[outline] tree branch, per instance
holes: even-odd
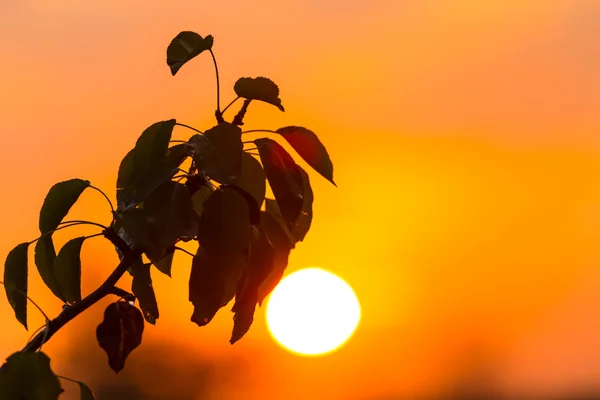
[[[233,125],[237,125],[239,126],[243,125],[243,119],[247,110],[248,107],[251,101],[251,99],[246,99],[243,104],[241,108],[234,118],[232,122]]]
[[[102,285],[79,302],[69,306],[65,307],[61,313],[47,324],[47,327],[42,330],[24,347],[22,351],[27,352],[33,352],[46,342],[59,330],[70,321],[87,309],[109,294],[115,294],[115,290],[121,294],[124,294],[114,287],[115,285],[128,269],[140,256],[142,252],[141,249],[131,250],[126,246],[126,250],[120,263]]]

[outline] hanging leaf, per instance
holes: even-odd
[[[144,212],[150,224],[152,232],[156,234],[155,242],[166,248],[173,246],[180,237],[189,236],[194,236],[197,231],[198,218],[194,211],[192,200],[187,187],[183,184],[172,181],[167,181],[157,188],[147,199],[144,203]]]
[[[59,380],[50,367],[50,358],[39,350],[38,352],[17,352],[8,357],[6,361],[0,369],[0,398],[8,400],[57,400],[63,391]]]
[[[189,139],[189,143],[192,147],[193,157],[199,171],[204,173],[212,179],[220,183],[230,183],[240,175],[242,160],[243,146],[241,138],[242,132],[238,126],[226,122],[222,122],[206,131],[202,135],[198,134],[194,135]]]
[[[250,243],[250,255],[248,265],[244,272],[245,278],[243,285],[239,285],[236,294],[236,300],[232,310],[234,313],[234,325],[231,338],[229,343],[233,344],[243,337],[247,333],[251,326],[256,306],[258,302],[258,288],[271,272],[275,266],[275,249],[269,240],[264,229],[259,227],[254,230],[256,234],[252,236]]]
[[[242,161],[241,172],[238,178],[231,183],[236,186],[237,186],[253,196],[256,201],[258,209],[260,209],[264,200],[266,192],[266,177],[262,166],[256,158],[247,153],[243,152],[242,155]]]
[[[303,187],[304,191],[303,196],[303,205],[302,210],[297,219],[294,223],[289,225],[290,231],[296,241],[303,241],[311,226],[313,214],[313,208],[312,208],[314,197],[308,174],[300,167],[298,167],[301,173],[303,180]]]
[[[326,149],[314,132],[305,128],[296,126],[286,126],[275,131],[286,139],[286,140],[308,164],[333,184],[336,185],[333,178],[333,165]]]
[[[167,49],[167,63],[170,68],[173,77],[183,65],[198,55],[205,51],[211,50],[213,45],[214,40],[213,36],[208,35],[204,38],[195,32],[187,31],[181,32],[172,40]]]
[[[150,270],[151,264],[147,264],[143,263],[140,256],[140,259],[132,265],[131,270],[133,276],[132,285],[132,291],[138,301],[145,320],[149,323],[155,325],[159,315],[158,305],[153,287]]]
[[[28,330],[27,323],[27,305],[28,277],[28,249],[29,243],[25,242],[20,244],[13,248],[7,256],[5,263],[4,276],[3,280],[7,298],[14,311],[16,319]]]
[[[110,368],[116,373],[120,372],[124,368],[125,362],[130,353],[141,344],[144,325],[144,318],[141,312],[135,307],[124,301],[118,301],[109,305],[106,309],[104,315],[104,319],[97,329],[96,334],[97,340],[100,346],[107,354]]]
[[[280,281],[287,267],[289,255],[294,244],[289,241],[289,236],[285,228],[278,219],[264,210],[261,214],[261,227],[266,235],[273,248],[272,266],[266,275],[258,285],[257,294],[257,301],[260,306],[264,300],[271,292]]]
[[[279,98],[279,87],[272,81],[265,77],[249,78],[251,77],[245,77],[238,79],[234,86],[234,90],[237,95],[238,96],[246,99],[262,101],[274,105],[282,111],[285,111],[281,101]]]
[[[63,296],[65,301],[72,304],[81,301],[81,260],[80,256],[82,245],[86,237],[78,237],[67,242],[61,249],[55,259],[54,264],[54,275],[60,291]]]
[[[302,210],[303,202],[303,184],[302,175],[300,169],[289,154],[283,147],[273,140],[265,138],[255,140],[264,169],[265,173],[283,216],[287,223],[294,223]]]
[[[250,237],[250,209],[247,202],[244,198],[238,191],[231,187],[224,187],[217,190],[211,194],[204,204],[204,211],[200,220],[198,236],[199,242],[208,256],[216,256],[229,253],[233,254],[242,252],[247,248]]]
[[[282,215],[276,200],[267,198],[265,201],[265,211],[267,215],[272,218],[265,220],[265,218],[261,217],[261,223],[263,227],[268,228],[263,224],[273,224],[279,226],[279,229],[283,230],[284,234],[290,244],[292,249],[294,248],[297,241],[290,231],[288,224],[284,219]]]
[[[202,215],[204,207],[204,203],[213,192],[213,189],[207,186],[200,186],[197,190],[192,196],[192,201],[194,210],[198,216]]]
[[[242,274],[246,261],[245,255],[238,253],[226,253],[219,255],[207,256],[201,246],[197,252],[193,260],[189,282],[189,301],[193,304],[194,310],[190,320],[200,326],[204,326],[210,322],[216,314],[218,310],[226,305],[233,299],[236,290],[237,284]]]
[[[60,287],[54,275],[54,262],[56,257],[56,253],[51,235],[47,235],[40,237],[36,244],[34,254],[34,261],[41,278],[46,285],[52,292],[57,297],[64,302],[65,300],[61,292]]]
[[[90,186],[90,181],[79,179],[72,179],[66,181],[60,182],[54,185],[49,191],[45,199],[41,208],[39,220],[39,229],[42,234],[52,231],[57,228],[81,194],[86,188]]]
[[[170,277],[171,277],[172,262],[173,262],[175,248],[174,246],[167,250],[166,254],[162,256],[157,260],[153,262],[153,265],[161,272]]]

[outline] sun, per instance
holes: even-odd
[[[343,280],[334,274],[319,268],[307,268],[295,272],[284,278],[273,291],[268,301],[266,312],[266,320],[269,332],[278,343],[286,349],[297,354],[309,356],[321,355],[340,348],[353,334],[358,324],[361,313],[360,305],[356,295],[350,286]]]

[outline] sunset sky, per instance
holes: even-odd
[[[172,77],[165,61],[166,46],[183,29],[214,35],[224,104],[234,97],[233,84],[241,76],[268,76],[280,86],[285,114],[266,104],[251,104],[244,124],[249,129],[302,125],[315,131],[327,147],[335,166],[336,188],[310,171],[315,197],[313,225],[305,241],[292,252],[289,272],[314,265],[330,270],[351,283],[361,302],[363,317],[353,338],[340,351],[321,358],[302,358],[284,351],[269,337],[261,308],[249,333],[235,346],[228,345],[232,314],[224,308],[210,325],[201,329],[189,321],[192,307],[187,298],[190,257],[178,253],[172,279],[153,274],[161,315],[156,326],[146,326],[143,345],[132,353],[123,372],[115,377],[94,337],[106,301],[71,323],[44,347],[56,373],[88,382],[92,388],[135,384],[158,399],[312,399],[385,400],[447,392],[472,371],[489,368],[490,384],[509,393],[560,393],[589,388],[600,390],[600,16],[598,0],[287,0],[226,1],[92,0],[7,0],[0,2],[0,130],[4,152],[0,160],[0,213],[5,233],[0,235],[0,259],[18,243],[36,238],[39,207],[51,184],[74,177],[89,179],[113,198],[118,164],[147,125],[172,118],[204,130],[214,125],[215,81],[211,59],[203,54]],[[83,294],[101,283],[118,261],[111,246],[99,239],[86,242],[83,252]],[[2,293],[0,360],[21,348],[44,319],[30,307],[30,332],[23,331]],[[110,215],[102,197],[86,191],[71,216],[108,223]],[[51,316],[60,312],[61,304],[43,284],[31,262],[30,294]],[[95,233],[93,228],[56,236],[58,245],[80,232]],[[77,388],[66,383],[66,399],[77,399]],[[177,128],[175,136],[183,140],[190,134]]]

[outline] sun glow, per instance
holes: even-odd
[[[328,353],[341,347],[353,334],[359,322],[361,311],[357,297],[351,287],[343,280],[337,276],[320,268],[306,268],[293,273],[284,278],[272,292],[267,305],[266,318],[269,331],[276,341],[287,350],[297,354],[312,356]]]

